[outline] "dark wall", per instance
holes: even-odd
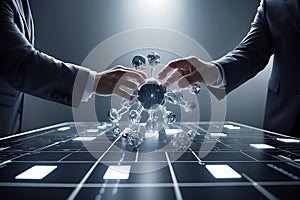
[[[188,35],[202,45],[215,60],[236,46],[246,34],[255,15],[259,0],[161,0],[65,0],[30,0],[35,23],[36,48],[66,62],[81,64],[87,55],[97,44],[113,35],[130,29],[146,27],[160,27],[175,30]],[[265,90],[262,86],[266,83],[268,71],[263,73],[255,80],[229,95],[227,119],[257,126],[261,126],[264,106]],[[66,121],[72,121],[72,110],[68,107],[26,95],[23,128],[26,130]]]

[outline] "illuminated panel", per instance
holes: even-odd
[[[15,177],[15,179],[42,179],[52,172],[54,170],[58,167],[56,166],[46,166],[36,165],[32,167]]]
[[[214,178],[220,179],[225,178],[241,178],[241,175],[231,168],[230,166],[226,165],[206,165],[207,170],[214,176]]]
[[[227,135],[223,133],[210,133],[208,134],[212,137],[227,137]]]
[[[299,140],[295,139],[285,138],[277,138],[278,141],[286,143],[299,143]]]
[[[96,139],[96,137],[76,137],[78,138],[74,138],[73,141],[92,141]]]
[[[274,149],[275,147],[265,144],[250,144],[250,146],[258,149]]]
[[[165,133],[168,134],[176,134],[183,131],[181,130],[183,129],[165,129]]]
[[[124,166],[109,166],[109,167],[103,177],[103,179],[128,179],[129,177],[131,166],[127,165],[122,165]]]
[[[70,127],[61,127],[56,130],[58,131],[62,131],[60,132],[64,131],[69,130],[72,128]]]
[[[88,129],[87,132],[91,133],[95,133],[98,132],[98,129]]]
[[[97,126],[98,129],[102,130],[106,128],[107,126],[108,125],[105,124]]]
[[[224,125],[224,127],[230,129],[235,130],[236,128],[236,130],[240,129],[240,127],[231,125]]]

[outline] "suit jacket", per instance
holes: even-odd
[[[35,49],[33,45],[34,41],[34,30],[33,21],[28,0],[1,0],[0,3],[0,137],[4,135],[16,133],[20,130],[20,122],[22,110],[22,106],[23,92],[39,97],[64,104],[77,106],[80,102],[86,81],[89,74],[87,70],[71,64],[67,64],[42,53]],[[73,86],[77,75],[80,75],[83,85],[77,89],[77,97],[72,96]]]
[[[247,35],[239,45],[231,52],[215,62],[223,66],[227,82],[226,89],[226,93],[231,91],[246,81],[254,76],[266,66],[271,55],[274,55],[273,69],[269,80],[266,107],[264,127],[266,129],[287,134],[297,134],[295,133],[290,133],[299,116],[300,108],[300,55],[299,51],[300,43],[300,15],[299,0],[262,0],[257,12],[256,16]]]

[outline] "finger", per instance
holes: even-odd
[[[146,73],[141,71],[134,71],[136,72],[143,76],[144,79],[147,79],[148,77]]]
[[[144,79],[147,79],[147,74],[145,72],[132,69],[129,69],[129,71],[133,72],[131,73],[136,73],[141,75]]]
[[[205,86],[206,85],[203,80],[203,79],[198,71],[194,71],[194,72],[183,77],[178,81],[178,86],[181,88],[185,88],[192,85],[193,84],[197,82],[197,85],[201,86]]]
[[[179,69],[186,70],[184,69],[190,66],[190,64],[186,59],[188,58],[182,58],[184,59],[179,59],[172,61],[165,66],[158,74],[158,79],[162,80],[163,79],[167,76],[167,74],[174,70],[175,69]]]
[[[129,81],[125,80],[125,81],[122,80],[118,82],[118,84],[121,88],[123,86],[132,90],[137,90],[138,86],[136,83]]]
[[[183,60],[181,59],[176,59],[178,60],[174,60],[168,63],[158,74],[158,79],[162,80],[163,79],[167,76],[167,74],[171,72],[172,71],[177,68],[177,66],[181,64]]]
[[[117,88],[114,90],[114,94],[118,95],[119,96],[128,100],[131,100],[135,97],[133,96],[127,92],[119,88]]]
[[[136,70],[134,69],[125,67],[121,65],[119,65],[113,69],[121,70],[127,72],[137,73],[141,75],[141,77],[142,75],[144,79],[147,79],[147,74],[145,72]]]
[[[128,72],[130,71],[126,72],[123,76],[122,79],[124,79],[128,81],[138,82],[136,83],[141,84],[145,82],[145,79],[141,74],[134,71],[132,71]]]
[[[158,79],[162,80],[163,79],[167,76],[167,74],[174,70],[174,68],[170,67],[170,64],[167,65],[159,72],[157,76],[158,78]]]
[[[164,85],[165,87],[169,87],[171,85],[175,82],[176,82],[182,78],[183,76],[180,72],[176,71],[172,73],[165,82]]]

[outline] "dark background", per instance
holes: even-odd
[[[249,30],[250,24],[254,17],[260,0],[83,0],[30,0],[35,23],[35,47],[39,50],[67,62],[71,62],[80,65],[88,54],[96,45],[115,34],[135,28],[152,27],[166,28],[181,32],[194,39],[204,47],[214,60],[221,57],[237,45]],[[226,119],[260,127],[262,126],[266,92],[266,85],[270,68],[269,66],[258,76],[227,96],[227,115]],[[67,121],[73,121],[72,108],[55,103],[50,102],[26,95],[23,125],[23,131]]]

